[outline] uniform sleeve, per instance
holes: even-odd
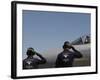
[[[43,59],[37,59],[36,63],[37,61],[37,64],[45,64],[47,62]]]
[[[82,58],[82,54],[81,53],[77,51],[78,52],[74,52],[74,57],[77,58]]]
[[[82,54],[77,50],[73,47],[72,48],[74,52],[74,57],[77,58],[82,58]]]
[[[37,59],[37,63],[40,64],[45,64],[47,61],[46,60],[42,55],[38,54],[36,55],[38,55],[40,59]]]
[[[60,67],[61,62],[60,55],[58,55],[56,60],[55,67]]]
[[[25,60],[23,60],[23,68],[24,70],[26,65],[25,64]]]

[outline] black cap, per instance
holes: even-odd
[[[63,49],[67,48],[71,45],[69,41],[65,41],[63,47]]]
[[[27,55],[34,55],[35,53],[34,49],[31,47],[27,49]]]
[[[70,42],[69,41],[65,41],[64,44],[65,45],[70,45]]]

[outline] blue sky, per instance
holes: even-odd
[[[23,10],[23,29],[22,33],[23,37],[22,44],[23,53],[24,55],[28,47],[33,47],[36,51],[41,53],[42,52],[48,49],[53,48],[61,48],[64,42],[67,41],[72,41],[81,36],[85,34],[90,34],[90,14],[86,13],[76,13],[72,12],[74,13],[64,12],[55,12],[41,11],[37,11]]]

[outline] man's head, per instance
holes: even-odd
[[[33,48],[31,47],[27,49],[27,54],[28,56],[32,56],[35,55],[35,52]]]
[[[63,47],[64,51],[66,49],[70,49],[71,47],[71,45],[69,41],[65,41]]]

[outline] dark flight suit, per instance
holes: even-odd
[[[57,58],[56,62],[56,66],[54,67],[72,67],[73,66],[73,62],[75,58],[81,58],[82,56],[80,52],[76,51],[72,52],[73,51],[64,51],[60,53]]]
[[[33,56],[27,57],[27,58],[23,60],[23,69],[37,69],[39,64],[43,64],[46,63],[46,59],[44,58],[39,54],[38,55],[41,59],[34,58]]]

